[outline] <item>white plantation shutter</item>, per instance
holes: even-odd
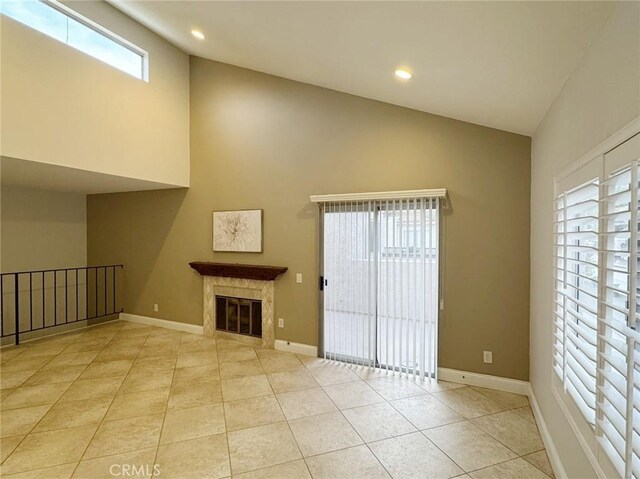
[[[602,194],[603,254],[605,271],[603,275],[602,308],[602,332],[600,337],[602,341],[600,371],[603,383],[599,386],[600,394],[598,406],[604,412],[598,422],[603,432],[601,439],[604,448],[609,450],[612,461],[620,473],[624,474],[626,426],[627,415],[628,377],[627,359],[628,355],[628,342],[626,332],[629,310],[629,257],[631,214],[630,201],[632,168],[627,168],[613,174],[603,182]]]
[[[640,478],[640,350],[639,346],[640,342],[636,337],[633,362],[634,369],[633,370],[633,419],[632,423],[633,427],[632,436],[632,458],[631,456],[632,463],[631,467],[633,476],[637,479]]]
[[[566,391],[571,396],[589,424],[595,425],[596,388],[598,281],[599,264],[598,251],[598,201],[599,183],[595,179],[559,195],[557,199],[556,223],[556,300],[558,304],[556,311],[556,352],[554,360]]]
[[[555,201],[555,220],[554,224],[555,242],[555,254],[554,291],[554,326],[553,349],[553,368],[560,378],[564,378],[564,339],[565,335],[564,326],[565,323],[564,318],[565,301],[564,301],[566,273],[565,268],[565,251],[564,247],[565,239],[564,235],[565,225],[564,219],[565,215],[564,201],[565,202],[564,194],[559,194]]]
[[[600,379],[598,406],[603,412],[597,421],[603,433],[598,439],[621,476],[640,478],[638,434],[640,429],[640,399],[637,382],[640,342],[638,330],[640,311],[638,296],[638,176],[638,157],[640,153],[640,137],[636,136],[605,156],[605,174],[601,194],[602,255],[604,264],[601,295],[601,318]]]
[[[555,223],[555,286],[553,366],[567,395],[574,403],[587,423],[594,431],[599,449],[596,454],[604,453],[621,477],[640,479],[640,292],[638,246],[639,240],[638,203],[640,136],[636,136],[556,184]]]

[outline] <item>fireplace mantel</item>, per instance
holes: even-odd
[[[192,262],[188,264],[203,276],[209,276],[231,278],[248,279],[262,281],[274,281],[278,276],[287,271],[287,267],[242,264],[203,262]]]

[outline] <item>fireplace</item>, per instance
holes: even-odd
[[[216,313],[215,311],[216,325],[216,330],[262,338],[262,301],[253,299],[249,299],[217,295],[215,301]]]
[[[243,342],[253,346],[273,350],[275,342],[274,311],[274,283],[277,277],[287,271],[287,267],[199,262],[193,262],[189,265],[203,276],[203,335],[214,336]]]

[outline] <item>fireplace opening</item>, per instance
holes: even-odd
[[[216,296],[216,329],[222,331],[262,338],[262,302],[258,300],[247,299],[223,296]]]

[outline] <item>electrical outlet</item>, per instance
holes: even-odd
[[[280,328],[284,328],[284,318],[278,318],[278,327]]]
[[[484,363],[491,364],[492,364],[492,351],[483,351],[483,359]]]
[[[302,277],[302,273],[296,273],[296,283],[301,283],[303,282]]]
[[[156,302],[153,306],[154,312],[158,312],[159,310],[159,308],[157,303]]]

